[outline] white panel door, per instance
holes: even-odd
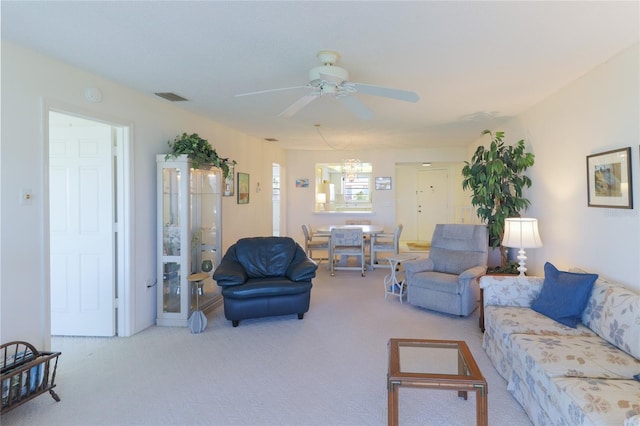
[[[110,126],[100,125],[96,127],[51,127],[49,144],[50,182],[50,258],[51,280],[51,335],[105,336],[115,336],[115,295],[113,211],[114,185]]]
[[[426,170],[417,172],[417,180],[418,184],[417,195],[417,205],[418,219],[417,223],[418,231],[418,240],[423,241],[430,241],[436,224],[448,222],[448,170]]]

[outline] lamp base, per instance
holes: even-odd
[[[525,272],[527,271],[526,265],[525,267],[526,259],[525,250],[522,248],[520,248],[518,254],[517,258],[519,261],[519,267],[517,268],[519,272],[519,276],[525,276]]]

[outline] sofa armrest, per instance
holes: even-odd
[[[412,274],[420,272],[431,271],[433,270],[433,263],[431,259],[425,258],[427,259],[420,259],[409,261],[404,262],[403,264],[407,273],[408,274]]]
[[[536,299],[542,288],[544,277],[522,277],[514,275],[500,275],[496,276],[486,275],[480,278],[480,287],[484,292],[483,298],[484,302],[484,306],[492,305],[503,306],[530,307],[532,302]]]
[[[294,282],[309,281],[315,277],[318,266],[316,262],[308,257],[302,248],[298,246],[296,249],[296,253],[285,274],[287,278]]]
[[[240,263],[225,256],[214,272],[213,278],[219,286],[230,286],[244,284],[249,278],[244,268]]]

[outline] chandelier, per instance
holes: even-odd
[[[342,169],[343,175],[348,181],[353,182],[357,178],[357,174],[360,172],[361,166],[361,161],[358,159],[344,159],[343,162]]]

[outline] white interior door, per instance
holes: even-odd
[[[417,171],[417,216],[418,240],[423,241],[430,241],[437,223],[448,223],[448,204],[449,200],[448,185],[448,170],[431,170]]]
[[[114,205],[114,173],[111,129],[109,125],[92,122],[91,126],[49,127],[50,259],[51,299],[51,335],[114,336],[115,332]]]

